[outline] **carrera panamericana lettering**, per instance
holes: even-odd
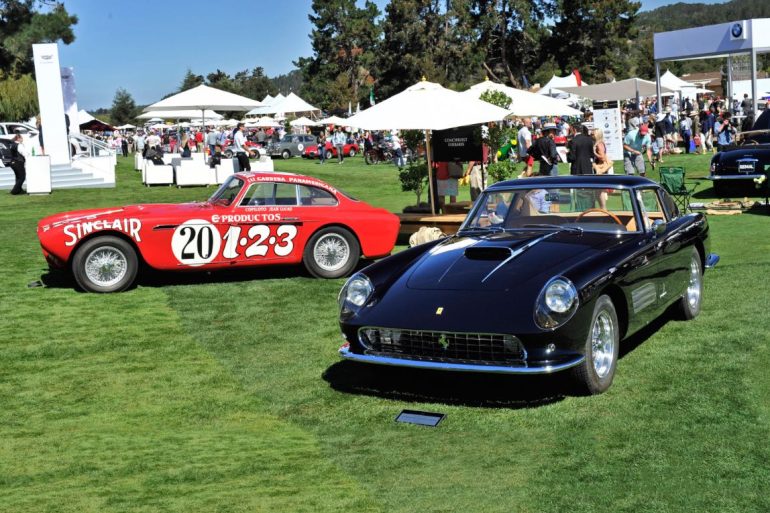
[[[65,242],[65,246],[73,246],[79,240],[93,232],[105,230],[115,230],[125,233],[136,241],[141,243],[140,230],[142,225],[140,220],[135,218],[122,218],[120,219],[103,219],[70,224],[64,226],[63,231],[64,235],[68,238]]]

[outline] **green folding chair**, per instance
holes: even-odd
[[[688,189],[685,179],[685,169],[682,167],[660,167],[660,182],[663,188],[670,194],[683,213],[688,211],[690,203],[690,198],[699,184],[699,182],[693,182],[692,186]]]

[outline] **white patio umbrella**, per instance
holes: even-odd
[[[485,91],[499,91],[507,95],[512,101],[509,107],[510,115],[521,117],[532,116],[582,116],[582,112],[568,105],[565,100],[558,99],[525,91],[487,80],[472,86],[462,94],[479,98]]]
[[[291,127],[300,126],[315,126],[316,122],[304,116],[293,120],[289,123]]]
[[[354,126],[349,123],[350,118],[341,118],[337,116],[331,116],[320,120],[315,123],[317,127],[318,126],[334,125],[337,126]]]
[[[276,120],[268,116],[263,116],[253,121],[249,124],[254,127],[274,127],[280,125]]]
[[[116,129],[122,130],[133,129],[137,127],[131,124],[123,124],[125,125],[117,126]]]
[[[158,111],[170,111],[188,109],[194,109],[200,112],[200,117],[205,124],[205,109],[229,111],[247,111],[262,105],[262,103],[236,94],[203,85],[198,86],[182,92],[160,101],[145,108],[145,112]]]
[[[345,120],[346,124],[364,129],[403,129],[424,130],[426,134],[431,211],[435,214],[435,207],[433,203],[433,192],[430,147],[430,130],[440,130],[501,120],[509,114],[506,110],[481,100],[445,88],[438,84],[423,80],[401,92]]]

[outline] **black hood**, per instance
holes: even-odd
[[[582,261],[619,244],[623,239],[611,233],[589,233],[528,231],[503,233],[485,237],[452,237],[434,247],[414,266],[406,283],[407,288],[419,290],[435,290],[500,291],[518,287],[530,280],[542,275],[551,276],[564,273],[568,269]]]

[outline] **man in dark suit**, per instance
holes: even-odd
[[[571,165],[570,169],[571,175],[586,175],[594,173],[592,165],[593,151],[593,140],[589,133],[590,127],[586,122],[581,125],[580,133],[573,138],[569,144],[569,150],[568,159]]]

